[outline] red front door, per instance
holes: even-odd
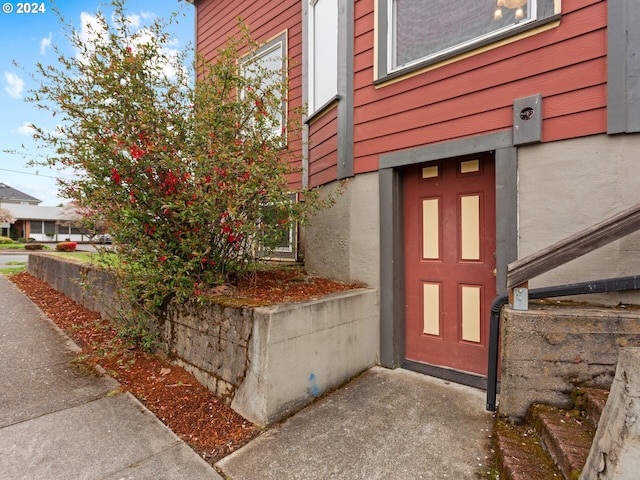
[[[495,267],[495,179],[493,154],[483,154],[474,156],[428,163],[406,170],[404,177],[404,213],[406,317],[406,359],[486,376],[490,304],[496,294]]]

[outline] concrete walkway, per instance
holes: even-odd
[[[485,401],[484,392],[401,369],[391,370],[375,367],[341,389],[327,396],[221,461],[215,466],[232,480],[326,480],[330,479],[351,480],[393,480],[441,479],[464,480],[477,478],[477,474],[487,471],[487,459],[493,416],[484,409]]]
[[[130,394],[111,394],[118,385],[114,379],[77,374],[69,364],[75,346],[29,299],[0,274],[0,480],[116,479],[219,479],[223,478]],[[493,417],[484,408],[484,392],[400,369],[392,370],[375,367],[337,391],[325,397],[264,434],[216,465],[226,478],[233,480],[354,480],[475,479],[478,473],[487,471],[486,459]]]
[[[100,377],[77,374],[69,364],[75,347],[35,305],[4,277],[0,274],[0,480],[114,479],[222,479],[213,469],[130,394],[110,394],[118,385],[116,381],[105,376]]]

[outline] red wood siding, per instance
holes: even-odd
[[[309,136],[310,140],[309,149],[309,186],[314,187],[335,180],[337,177],[337,106],[332,109],[312,123],[309,127]]]
[[[355,84],[354,169],[356,173],[376,170],[379,154],[413,147],[512,128],[512,106],[515,99],[539,93],[543,95],[543,141],[552,141],[606,132],[606,31],[607,13],[606,2],[602,0],[562,0],[562,20],[558,27],[380,87],[373,87],[374,2],[370,0],[355,0]]]
[[[215,59],[216,52],[224,45],[228,38],[238,34],[238,17],[240,17],[249,28],[253,39],[263,43],[286,31],[289,63],[288,79],[290,86],[288,102],[289,115],[294,115],[294,109],[299,109],[302,105],[302,12],[299,0],[235,0],[231,2],[226,0],[202,0],[197,3],[197,36],[196,40],[197,51],[209,60]],[[299,135],[294,137],[290,134],[288,140],[287,157],[297,159],[291,164],[295,169],[301,169],[302,141]],[[289,176],[291,188],[299,188],[301,184],[301,172]]]

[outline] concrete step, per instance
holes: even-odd
[[[543,448],[535,431],[527,425],[515,425],[498,420],[494,430],[496,458],[496,469],[500,479],[511,480],[538,480],[563,479],[562,474],[549,455]]]
[[[582,418],[578,410],[567,411],[546,405],[533,405],[530,410],[530,421],[534,426],[542,444],[563,474],[565,479],[570,480],[577,478],[585,463],[595,435],[595,431],[589,422]]]
[[[580,388],[574,394],[575,409],[565,410],[547,405],[537,404],[531,406],[525,425],[514,425],[498,420],[495,425],[494,432],[496,456],[496,469],[502,479],[510,480],[577,479],[589,453],[597,425],[608,395],[607,391],[591,388]]]
[[[576,407],[581,413],[584,418],[591,424],[594,430],[597,429],[598,423],[607,401],[609,393],[608,390],[586,387],[580,387],[575,390],[573,396],[574,403]]]

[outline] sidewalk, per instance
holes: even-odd
[[[130,394],[110,394],[119,384],[107,376],[98,377],[75,373],[68,363],[75,347],[40,310],[5,277],[0,275],[0,476],[2,480],[114,479],[222,479],[213,469]]]
[[[130,394],[110,394],[118,385],[114,379],[76,374],[69,364],[74,346],[41,311],[8,280],[0,274],[0,480],[151,479],[223,479],[215,471]],[[219,462],[216,466],[228,480],[358,480],[475,479],[478,473],[487,471],[487,455],[493,418],[484,408],[484,392],[401,369],[392,370],[374,367],[339,390],[326,396]]]

